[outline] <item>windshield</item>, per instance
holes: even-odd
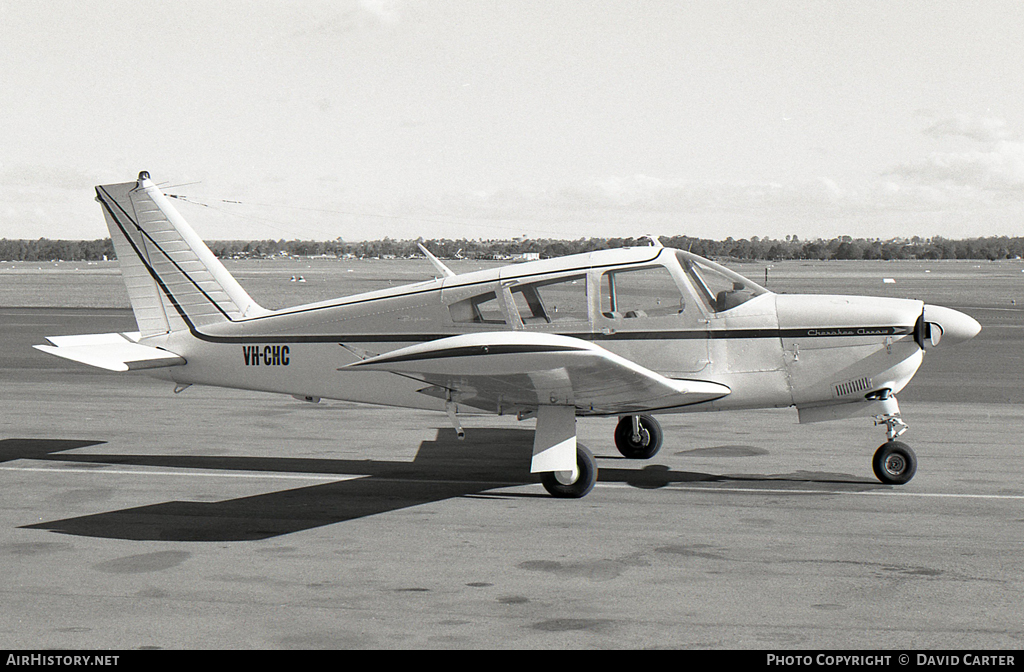
[[[677,258],[682,268],[707,307],[714,312],[724,312],[744,303],[755,297],[769,291],[738,274],[720,265],[687,252],[676,251]]]

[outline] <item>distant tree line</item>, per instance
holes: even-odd
[[[90,241],[56,240],[41,238],[37,240],[18,240],[0,239],[0,261],[51,261],[55,260],[92,261],[115,258],[110,238]]]
[[[662,245],[691,251],[701,256],[722,259],[778,261],[791,259],[802,260],[989,259],[987,260],[1024,258],[1024,237],[991,237],[956,240],[939,237],[879,240],[842,236],[826,240],[821,238],[804,241],[793,235],[781,240],[762,238],[714,240],[684,236],[660,237]],[[421,242],[440,258],[507,259],[525,253],[535,253],[544,258],[615,248],[649,244],[645,238],[582,238],[575,240],[535,239],[496,240],[436,239],[415,241],[389,239],[349,243],[339,238],[331,241],[278,240],[248,241],[209,241],[208,245],[216,256],[223,258],[264,258],[278,256],[312,256],[376,258],[406,257],[420,255],[416,242]],[[115,258],[110,239],[87,241],[41,239],[35,240],[0,240],[0,261],[92,261]]]
[[[1024,257],[1024,237],[993,237],[956,240],[939,237],[923,238],[864,239],[848,236],[804,241],[793,235],[781,240],[757,237],[735,240],[730,237],[720,241],[686,236],[660,237],[662,245],[691,251],[701,256],[742,260],[841,260],[864,259],[874,260],[915,259],[1008,259]],[[385,239],[351,243],[338,239],[331,241],[216,241],[208,244],[218,257],[267,257],[281,254],[303,256],[405,257],[420,255],[416,242],[421,242],[435,255],[442,258],[501,259],[525,253],[538,253],[542,259],[598,250],[649,244],[647,238],[582,238],[575,240],[534,239],[498,240],[436,239],[414,241]]]

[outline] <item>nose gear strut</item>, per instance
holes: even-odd
[[[913,450],[906,443],[895,440],[909,428],[902,420],[898,409],[893,413],[875,416],[875,425],[885,424],[886,430],[887,442],[878,448],[873,458],[872,464],[875,475],[883,483],[890,485],[901,485],[910,481],[916,473],[917,459]],[[886,398],[891,398],[895,401],[894,397],[886,394]]]
[[[886,424],[886,433],[888,441],[893,441],[905,432],[909,427],[901,418],[899,413],[890,414],[875,416],[874,422],[875,426],[882,424]]]

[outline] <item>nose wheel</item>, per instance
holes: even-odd
[[[876,421],[876,425],[885,423],[887,430],[887,442],[878,448],[873,458],[872,464],[875,475],[883,483],[890,485],[901,485],[910,481],[916,473],[917,465],[917,459],[913,450],[906,443],[895,440],[909,428],[897,414],[881,415]]]
[[[897,441],[888,441],[877,449],[873,459],[873,469],[876,476],[881,482],[890,485],[901,485],[910,481],[916,473],[917,461],[915,453],[907,444]]]

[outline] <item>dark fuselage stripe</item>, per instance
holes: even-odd
[[[782,329],[745,329],[616,332],[612,334],[589,332],[559,332],[556,334],[593,342],[644,341],[778,339],[836,338],[895,336],[911,335],[914,327],[902,326],[867,326],[863,327]],[[419,343],[441,339],[473,332],[423,333],[332,334],[314,335],[254,335],[220,336],[205,334],[193,329],[192,334],[201,340],[220,343],[246,343],[251,342],[272,343]]]

